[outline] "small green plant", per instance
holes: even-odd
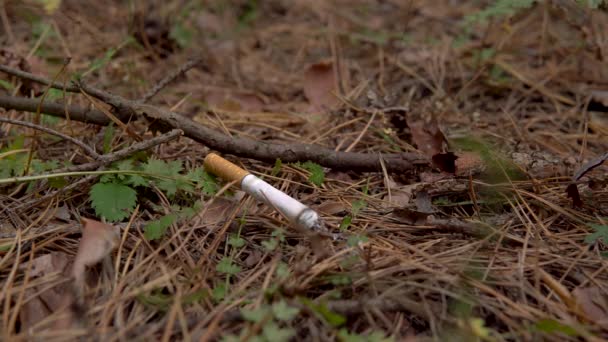
[[[347,329],[343,328],[339,330],[337,337],[339,341],[344,342],[387,342],[394,341],[393,337],[386,337],[384,333],[376,331],[368,334],[363,334],[349,333]]]
[[[296,163],[295,165],[304,169],[310,172],[308,179],[309,182],[317,186],[321,186],[324,181],[325,177],[325,173],[322,167],[319,165],[310,161],[303,163]]]
[[[262,329],[261,333],[254,337],[253,340],[264,342],[279,342],[288,341],[295,335],[295,331],[292,327],[287,327],[286,324],[293,320],[299,313],[300,309],[290,306],[285,300],[281,300],[272,304],[265,304],[253,309],[241,309],[240,311],[244,320],[255,324],[262,324]],[[230,335],[223,338],[222,341],[239,341],[245,336],[250,334],[249,328],[245,328],[241,332],[240,336]]]
[[[592,244],[598,241],[598,240],[602,240],[605,244],[608,244],[608,225],[607,225],[588,224],[594,231],[594,232],[586,237],[584,241],[588,244]]]
[[[92,205],[97,215],[109,221],[120,221],[128,218],[137,204],[137,190],[153,186],[164,192],[168,198],[174,198],[180,192],[192,193],[197,189],[208,195],[215,193],[219,187],[214,177],[207,173],[201,168],[192,169],[185,174],[181,162],[177,161],[166,162],[161,160],[151,158],[147,162],[138,164],[132,159],[124,160],[113,164],[113,169],[118,172],[103,174],[98,183],[93,186],[89,194]],[[158,220],[150,223],[145,227],[145,236],[152,240],[162,237],[167,228],[179,219],[190,217],[196,212],[196,202],[194,207],[179,208],[180,213],[173,213],[162,217]]]
[[[514,15],[520,10],[530,8],[536,0],[496,0],[484,9],[475,13],[468,15],[464,18],[464,25],[469,26],[478,23],[487,21],[492,18],[499,17],[505,17]]]
[[[559,333],[563,334],[567,336],[578,336],[579,334],[576,329],[568,325],[559,322],[553,319],[544,319],[537,322],[531,329],[534,330],[551,334]]]
[[[307,298],[300,298],[300,302],[314,312],[318,317],[322,319],[329,324],[334,327],[339,327],[345,324],[347,320],[343,315],[336,313],[332,311],[323,303],[318,304]]]
[[[351,214],[344,217],[341,222],[339,228],[342,232],[348,229],[352,223],[353,219],[358,215],[361,210],[367,206],[367,202],[362,199],[358,199],[353,202],[351,206]],[[368,194],[368,185],[365,185],[362,189],[363,194],[366,195]]]

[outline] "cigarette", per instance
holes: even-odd
[[[315,211],[297,200],[236,165],[213,153],[209,153],[204,160],[204,166],[206,170],[229,182],[235,181],[243,191],[252,196],[257,200],[276,209],[281,213],[293,224],[299,228],[303,228],[318,232],[325,233],[325,229],[319,216]]]

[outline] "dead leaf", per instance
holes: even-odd
[[[43,255],[33,260],[29,274],[30,277],[36,277],[46,275],[55,272],[61,272],[65,270],[65,268],[69,261],[69,258],[67,254],[60,252],[53,252],[48,254]]]
[[[445,147],[447,143],[445,136],[441,130],[436,119],[432,118],[428,122],[424,121],[408,122],[412,136],[412,142],[416,145],[417,149],[427,156],[431,157],[437,154],[445,152]]]
[[[604,292],[598,287],[594,287],[580,288],[580,287],[573,290],[572,295],[583,312],[588,318],[597,324],[605,327],[608,326],[608,298]]]
[[[261,259],[263,255],[264,254],[260,251],[258,250],[254,250],[249,253],[248,257],[244,260],[244,263],[247,268],[250,268],[256,265]]]
[[[322,111],[334,108],[340,104],[340,100],[335,95],[339,90],[336,88],[337,82],[332,62],[322,62],[311,65],[304,74],[303,85],[305,95],[311,105],[313,110],[318,111]]]
[[[404,223],[411,225],[422,225],[426,223],[428,217],[432,214],[421,212],[416,210],[405,208],[397,208],[393,210],[393,216],[399,219],[402,219]]]
[[[202,209],[200,217],[200,223],[206,225],[214,225],[224,221],[230,214],[238,205],[238,201],[234,201],[229,199],[217,197],[219,198],[216,198]]]
[[[327,215],[334,215],[343,212],[348,211],[350,207],[344,203],[340,201],[327,201],[315,207],[316,211],[320,212]]]
[[[255,94],[246,92],[234,92],[223,90],[211,90],[205,94],[205,100],[209,106],[215,109],[236,112],[258,112],[262,111],[265,104],[261,98]]]
[[[456,176],[467,176],[472,175],[481,171],[484,169],[483,161],[479,155],[479,154],[472,152],[463,152],[458,153],[456,161],[455,159]]]
[[[83,231],[78,250],[74,263],[72,271],[76,283],[80,286],[84,285],[85,268],[96,264],[101,261],[118,245],[119,239],[118,230],[114,226],[91,219],[82,218],[81,222],[83,225]]]
[[[49,288],[43,285],[34,287],[26,290],[26,298],[31,298],[24,303],[19,312],[19,318],[22,330],[26,330],[31,329],[49,316],[56,313],[60,314],[50,327],[49,326],[39,327],[41,329],[45,329],[57,330],[69,328],[75,321],[69,308],[73,301],[73,295],[69,288],[69,284],[62,284]],[[68,272],[69,256],[61,252],[51,252],[53,253],[43,255],[33,260],[29,273],[30,278],[42,277],[56,273],[60,276],[69,277]]]
[[[391,190],[391,196],[389,201],[388,195],[383,198],[384,202],[383,203],[384,207],[394,207],[399,208],[404,207],[408,205],[412,196],[412,191],[396,190]]]

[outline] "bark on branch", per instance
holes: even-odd
[[[227,154],[269,162],[273,162],[278,158],[287,163],[296,162],[311,161],[326,167],[334,169],[365,171],[382,171],[382,159],[388,172],[400,172],[409,171],[418,166],[429,166],[429,160],[416,153],[399,153],[393,154],[341,152],[315,145],[308,144],[263,142],[244,137],[231,137],[202,125],[182,115],[155,106],[144,104],[138,101],[132,101],[83,84],[75,84],[83,91],[113,106],[116,110],[115,116],[125,123],[135,117],[143,117],[168,129],[181,129],[186,136],[212,149]],[[108,116],[97,110],[46,102],[41,105],[41,112],[46,114],[83,122],[105,125],[110,123]],[[23,111],[36,112],[40,100],[14,97],[0,94],[0,107],[7,109],[13,109]],[[13,73],[10,68],[4,67],[0,70],[21,77],[47,84],[48,81],[22,71]]]

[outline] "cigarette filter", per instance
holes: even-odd
[[[294,224],[299,227],[304,228],[323,233],[324,229],[319,215],[313,210],[292,197],[277,189],[266,182],[214,153],[209,153],[204,160],[204,167],[210,172],[227,181],[234,181],[239,184],[241,189],[252,196],[257,200],[277,209]]]

